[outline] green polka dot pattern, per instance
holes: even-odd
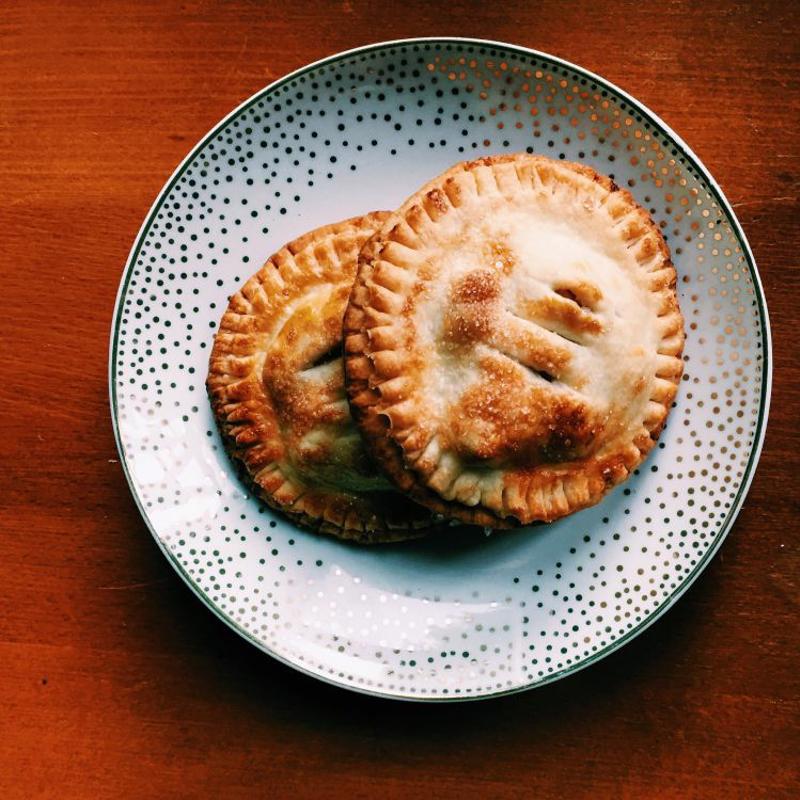
[[[768,316],[754,263],[737,222],[716,185],[691,152],[644,107],[597,77],[550,57],[510,46],[463,40],[422,40],[379,45],[333,57],[285,78],[251,98],[211,132],[179,168],[154,205],[134,246],[120,289],[112,338],[110,377],[115,429],[132,490],[156,539],[187,582],[217,614],[255,644],[298,669],[343,686],[386,696],[434,700],[486,697],[538,685],[586,666],[635,635],[674,602],[700,572],[730,528],[751,479],[765,429],[770,381]],[[279,246],[313,227],[378,208],[392,208],[426,180],[466,156],[525,151],[588,163],[632,191],[658,222],[674,255],[687,331],[683,385],[657,449],[628,482],[598,506],[553,524],[486,537],[449,534],[432,540],[362,549],[300,531],[249,496],[228,462],[211,417],[203,386],[214,329],[231,293]]]

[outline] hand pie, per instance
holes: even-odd
[[[598,502],[611,487],[625,479],[652,448],[669,412],[682,371],[683,327],[675,290],[676,274],[658,227],[627,191],[587,167],[524,154],[486,158],[457,165],[422,188],[385,221],[363,251],[344,323],[346,384],[351,408],[373,454],[399,487],[435,511],[473,523],[500,527],[555,519]]]
[[[397,492],[365,453],[359,434],[351,420],[343,387],[342,346],[342,320],[355,273],[359,250],[388,214],[375,213],[312,231],[282,248],[231,298],[215,339],[207,382],[211,405],[230,455],[242,466],[262,499],[303,526],[344,538],[368,542],[413,538],[427,532],[433,515]]]

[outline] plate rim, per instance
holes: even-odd
[[[168,561],[202,603],[223,622],[248,642],[273,658],[299,672],[337,687],[372,697],[423,703],[454,703],[493,699],[538,688],[574,674],[609,656],[637,637],[668,612],[685,594],[710,563],[727,537],[740,512],[753,480],[763,448],[770,408],[773,371],[772,342],[766,298],[753,253],[745,233],[728,199],[706,166],[688,145],[658,114],[615,84],[586,68],[546,52],[502,41],[469,37],[432,36],[386,40],[340,51],[299,67],[256,91],[216,123],[191,149],[176,167],[157,195],[138,230],[124,267],[115,299],[109,342],[108,359],[109,403],[113,433],[122,469],[139,512],[152,537]],[[726,213],[741,244],[751,274],[762,322],[763,358],[759,413],[754,441],[743,479],[729,512],[714,541],[689,574],[664,603],[630,630],[581,662],[566,667],[547,676],[509,689],[465,695],[426,696],[359,686],[313,670],[278,653],[255,637],[211,602],[158,535],[142,503],[122,446],[118,413],[115,352],[123,310],[123,300],[146,233],[166,197],[202,148],[241,113],[269,93],[308,72],[353,55],[400,46],[438,43],[500,48],[517,54],[540,59],[588,78],[599,86],[616,94],[643,115],[674,143],[698,174],[704,178],[721,209]]]

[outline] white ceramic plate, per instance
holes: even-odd
[[[333,56],[281,79],[248,100],[216,126],[178,167],[147,216],[126,266],[118,297],[110,353],[110,387],[116,436],[131,489],[156,540],[185,581],[215,613],[255,645],[302,671],[345,687],[396,698],[448,700],[494,696],[549,682],[591,664],[630,640],[672,605],[704,568],[730,529],[753,476],[767,419],[771,362],[767,311],[752,255],[732,210],[708,172],[684,143],[648,109],[599,77],[551,56],[506,44],[471,40],[431,39],[384,43]],[[457,537],[370,548],[352,546],[301,531],[251,498],[232,469],[215,429],[203,386],[213,331],[231,293],[279,246],[311,228],[373,209],[392,209],[426,180],[465,157],[526,150],[589,164],[628,188],[659,222],[674,254],[687,330],[684,383],[660,444],[636,475],[597,506],[551,525],[491,536]]]

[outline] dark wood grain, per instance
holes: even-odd
[[[798,596],[798,425],[800,358],[796,342],[800,296],[798,16],[789,2],[720,5],[662,2],[378,3],[65,3],[42,0],[0,4],[0,262],[2,266],[0,392],[0,796],[7,798],[234,797],[488,797],[511,798],[791,797],[798,791]],[[601,73],[647,103],[684,137],[711,169],[736,208],[758,260],[771,312],[775,354],[774,399],[765,451],[744,511],[718,557],[678,606],[644,635],[600,664],[556,685],[498,701],[447,707],[409,705],[357,696],[313,681],[256,652],[204,609],[161,557],[137,512],[116,459],[107,403],[107,341],[115,293],[128,250],[158,189],[185,153],[219,118],[265,83],[332,52],[385,38],[441,34],[491,37],[546,50]]]

